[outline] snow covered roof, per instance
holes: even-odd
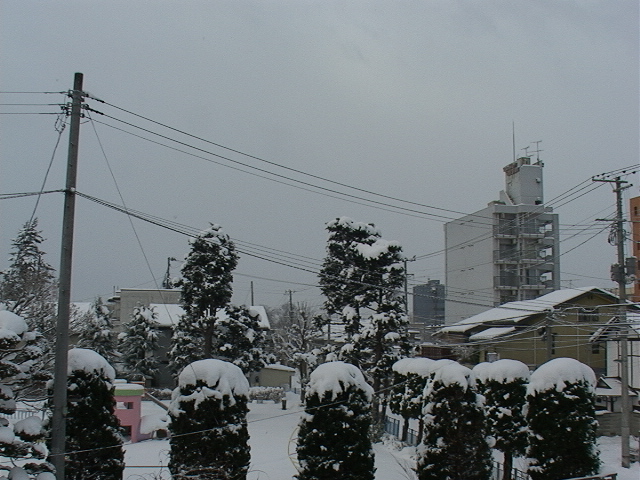
[[[622,388],[622,383],[620,379],[615,377],[603,377],[598,380],[596,388],[596,395],[601,396],[621,396]],[[638,396],[639,394],[637,390],[630,387],[629,392],[631,396]]]
[[[258,319],[259,327],[267,330],[271,330],[270,322],[266,310],[264,306],[251,306],[247,308],[249,308],[249,312],[254,315],[258,315]]]
[[[172,327],[178,324],[180,317],[186,313],[180,304],[175,304],[161,303],[163,304],[151,303],[150,308],[154,309],[157,315],[156,322],[159,327]],[[260,328],[266,329],[270,329],[270,322],[266,310],[264,306],[250,306],[248,308],[250,313],[258,316],[258,321]],[[222,319],[226,318],[226,310],[220,310],[217,314],[218,319]]]
[[[152,303],[149,308],[154,309],[157,315],[156,320],[157,325],[164,327],[171,327],[177,325],[181,316],[185,314],[184,310],[180,304],[158,304]]]
[[[495,322],[516,324],[529,317],[538,314],[562,304],[570,301],[586,293],[597,293],[611,298],[617,300],[615,296],[609,292],[598,287],[586,287],[557,290],[535,299],[530,300],[509,302],[494,308],[485,311],[453,324],[440,329],[438,333],[462,333],[487,323],[495,323]],[[502,335],[509,332],[505,332],[494,336]]]
[[[292,373],[296,371],[295,368],[294,368],[279,364],[269,364],[264,367],[264,369],[276,370],[290,372]]]
[[[468,338],[471,340],[485,340],[490,339],[510,333],[515,331],[515,327],[492,327],[472,335]]]

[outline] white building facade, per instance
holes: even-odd
[[[560,288],[559,243],[558,215],[543,204],[543,164],[539,160],[533,164],[529,157],[523,157],[504,167],[506,190],[500,192],[500,200],[491,202],[484,209],[445,224],[446,270],[446,283],[445,324],[451,324],[479,313],[487,309],[507,302],[533,299]]]

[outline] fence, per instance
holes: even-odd
[[[45,412],[41,410],[17,409],[13,414],[9,415],[3,414],[1,418],[5,418],[14,422],[22,420],[31,416],[36,416],[40,418],[40,419],[44,419],[45,415]]]
[[[400,420],[386,416],[384,423],[384,431],[389,434],[394,436],[400,439],[402,432],[402,426]],[[407,437],[405,442],[409,445],[414,446],[419,443],[418,432],[414,429],[408,427],[407,433]]]

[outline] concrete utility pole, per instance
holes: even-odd
[[[621,465],[625,468],[630,468],[630,423],[631,407],[629,393],[629,370],[628,337],[626,281],[626,266],[624,245],[625,239],[622,192],[632,185],[622,186],[628,183],[618,176],[614,179],[598,178],[592,178],[593,181],[615,183],[616,205],[616,240],[618,264],[614,270],[618,286],[620,303],[618,321],[620,325],[620,350],[621,402]]]
[[[82,115],[83,91],[83,73],[75,73],[73,90],[68,94],[71,98],[70,127],[64,207],[59,278],[58,314],[57,319],[54,376],[51,457],[56,471],[56,480],[65,480],[65,460],[68,362],[70,305],[71,299],[71,278],[76,184],[80,123]]]

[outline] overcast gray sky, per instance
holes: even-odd
[[[72,87],[74,71],[84,73],[84,90],[109,103],[215,143],[296,170],[418,204],[469,213],[484,207],[504,186],[502,167],[512,160],[512,121],[518,153],[532,142],[542,140],[546,201],[600,173],[638,163],[638,4],[636,0],[416,1],[57,1],[3,0],[0,4],[0,91],[65,91]],[[249,282],[255,282],[255,302],[274,306],[286,300],[285,290],[295,290],[294,300],[321,304],[313,272],[323,257],[326,240],[324,223],[340,215],[376,224],[386,239],[400,241],[409,257],[435,253],[444,247],[443,218],[428,216],[423,212],[454,218],[457,214],[404,203],[416,213],[364,206],[362,200],[318,193],[314,185],[395,205],[399,204],[240,155],[163,128],[110,106],[89,100],[88,105],[116,119],[95,115],[81,127],[78,191],[121,205],[118,187],[127,207],[198,229],[217,222],[234,239],[288,252],[282,263],[304,265],[305,271],[241,255],[234,286],[236,303],[249,303]],[[133,219],[139,242],[126,216],[84,199],[78,198],[72,297],[79,301],[110,295],[115,287],[151,287],[162,280],[168,256],[182,258],[188,251],[187,237]],[[562,284],[612,286],[608,273],[616,251],[607,242],[606,231],[590,240],[596,229],[579,230],[570,225],[600,225],[596,220],[614,212],[614,195],[607,184],[568,203],[553,202],[562,224]],[[0,115],[0,193],[39,191],[57,139],[54,115],[4,115]],[[1,201],[0,270],[6,266],[12,239],[34,211],[35,197]],[[50,263],[58,268],[62,194],[44,195],[37,209]],[[142,132],[137,125],[219,155],[311,184],[268,180],[269,173],[253,170],[254,175],[228,168],[229,161]],[[439,253],[408,264],[413,283],[444,278],[444,256]],[[68,132],[64,133],[48,178],[47,189],[63,188]],[[1,94],[1,103],[61,103],[63,95]],[[195,153],[204,159],[171,150],[114,129],[98,121]],[[57,106],[2,106],[0,112],[54,112]],[[636,175],[628,192],[626,197],[639,195]]]

